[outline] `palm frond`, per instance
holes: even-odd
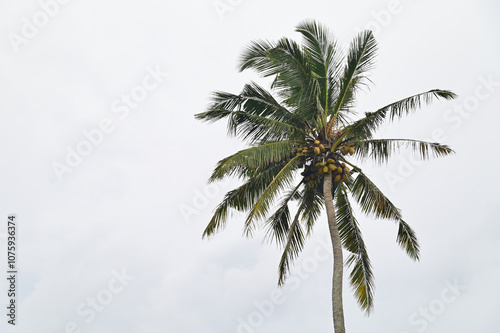
[[[273,213],[266,222],[267,231],[266,234],[266,238],[271,242],[275,241],[279,245],[285,244],[286,239],[289,229],[290,215],[289,204],[291,200],[297,199],[298,195],[298,191],[302,184],[299,183],[294,189],[285,194],[274,214]]]
[[[233,111],[228,121],[228,131],[235,136],[238,136],[244,140],[248,140],[249,144],[253,144],[261,142],[276,141],[282,140],[297,139],[305,136],[306,135],[303,129],[289,123],[263,116],[259,116],[244,112]]]
[[[270,117],[279,120],[287,120],[292,123],[300,123],[301,119],[297,118],[293,113],[275,99],[272,94],[265,89],[254,82],[249,83],[251,84],[246,84],[240,96],[243,98],[244,110],[252,114]]]
[[[402,148],[408,148],[417,153],[420,158],[424,160],[429,158],[432,154],[435,157],[445,156],[453,153],[454,151],[446,145],[445,145],[417,140],[403,139],[374,139],[370,140],[354,141],[349,142],[355,147],[356,155],[361,158],[370,158],[379,163],[387,162],[393,153],[398,151]]]
[[[292,200],[296,199],[299,200],[299,206],[294,220],[288,228],[284,228],[289,225],[283,220],[290,217],[288,210],[281,210],[283,206],[278,209],[279,215],[272,215],[276,218],[281,218],[279,232],[280,240],[283,245],[283,252],[279,266],[279,285],[283,284],[287,275],[290,271],[290,264],[299,254],[303,247],[306,235],[309,235],[315,222],[320,215],[323,206],[324,200],[319,194],[321,193],[316,187],[304,186],[302,192],[297,192],[298,187],[286,197]],[[305,223],[306,234],[300,222],[301,222]],[[285,238],[284,231],[288,231]]]
[[[300,45],[286,38],[282,38],[278,43],[277,47],[269,52],[269,56],[281,66],[271,87],[277,91],[278,95],[286,105],[294,109],[294,113],[310,121],[317,119],[316,100],[320,94],[321,88],[317,77],[312,73],[311,64],[306,53],[305,55]]]
[[[352,183],[348,185],[350,191],[360,206],[363,212],[368,215],[372,215],[377,218],[381,218],[393,220],[397,222],[399,226],[397,240],[398,244],[403,248],[410,258],[415,260],[419,258],[419,245],[416,235],[407,223],[402,218],[401,212],[378,188],[358,167],[356,177]]]
[[[341,59],[339,55],[337,43],[326,27],[323,26],[312,20],[307,20],[297,26],[296,31],[301,33],[304,38],[304,52],[309,56],[309,60],[311,64],[311,69],[314,77],[317,77],[321,89],[319,99],[323,109],[328,110],[331,106],[331,102],[332,92],[335,88],[337,74],[340,68]],[[335,87],[330,87],[332,85]]]
[[[278,42],[274,43],[263,41],[252,42],[244,53],[239,66],[240,71],[247,69],[253,69],[265,77],[272,76],[276,76],[275,81],[272,87],[274,88],[278,87],[292,89],[302,89],[311,86],[311,73],[307,59],[304,55],[299,44],[294,41],[287,38],[281,38]]]
[[[331,113],[332,116],[329,127],[330,132],[336,122],[337,114],[342,111],[348,111],[353,106],[355,94],[358,88],[366,84],[368,78],[367,73],[373,66],[377,48],[377,43],[371,31],[367,30],[358,34],[353,40],[350,46],[347,59],[347,63],[340,81],[340,86],[338,95]]]
[[[435,99],[443,98],[447,100],[455,98],[457,96],[453,92],[445,90],[439,90],[435,89],[430,91],[414,95],[400,100],[385,106],[372,113],[366,113],[366,116],[358,120],[346,128],[344,136],[348,138],[369,139],[373,137],[373,134],[379,127],[387,117],[392,121],[395,117],[401,117],[410,113],[418,109],[425,104],[430,104]]]
[[[407,223],[403,220],[399,220],[398,223],[399,224],[397,237],[397,241],[400,246],[407,254],[410,258],[416,261],[419,260],[420,254],[420,247],[415,233]]]
[[[315,63],[313,54],[301,46],[289,38],[283,38],[275,43],[260,41],[252,43],[245,52],[240,62],[240,70],[253,69],[263,76],[275,76],[271,88],[277,91],[278,95],[287,106],[293,109],[294,113],[310,121],[317,121],[319,116],[316,103],[318,99],[322,102],[324,110],[328,105],[328,82],[327,77],[328,71],[338,66],[339,61],[333,45],[325,46],[325,60],[332,62],[326,66]],[[318,38],[323,38],[318,29]],[[314,29],[311,25],[308,29]]]
[[[226,177],[233,176],[248,176],[248,170],[262,170],[271,165],[288,159],[293,155],[294,148],[298,147],[302,142],[289,140],[287,141],[281,141],[264,143],[258,146],[247,148],[225,158],[218,162],[212,174],[209,179],[209,182],[220,180]]]
[[[362,211],[369,216],[373,216],[376,218],[399,220],[402,218],[401,212],[381,191],[358,167],[355,179],[350,183],[348,183],[349,189],[352,194],[354,199],[358,202]]]
[[[228,217],[231,210],[235,210],[241,212],[249,210],[252,206],[260,197],[269,184],[276,176],[286,164],[286,160],[285,162],[277,163],[262,170],[260,170],[247,179],[245,183],[237,188],[226,193],[225,197],[215,210],[214,214],[203,233],[203,237],[207,237],[211,236],[220,230],[225,226]]]
[[[276,175],[272,181],[268,185],[262,193],[260,197],[253,205],[249,213],[245,222],[244,232],[247,236],[251,235],[255,227],[255,220],[264,219],[269,209],[271,204],[278,193],[282,190],[290,187],[293,180],[294,172],[297,167],[298,160],[301,156],[295,156],[288,161]]]
[[[344,248],[351,252],[345,263],[352,268],[351,272],[349,276],[351,285],[354,291],[354,295],[357,300],[360,307],[368,313],[373,309],[373,291],[374,287],[372,267],[368,255],[357,220],[356,220],[347,196],[347,188],[341,184],[336,192],[337,223],[342,243]]]
[[[247,69],[253,69],[258,73],[265,77],[277,74],[277,69],[280,65],[273,61],[269,57],[269,50],[275,49],[276,44],[269,41],[260,40],[251,42],[249,46],[245,50],[242,55],[239,62],[239,71],[243,71]]]
[[[315,187],[305,186],[302,192],[299,200],[302,213],[301,216],[301,220],[305,224],[307,235],[311,234],[313,226],[319,217],[324,206],[324,198],[322,194],[321,187],[322,186],[321,182]]]
[[[294,219],[289,228],[286,243],[284,247],[280,262],[278,271],[279,271],[278,285],[280,286],[284,284],[286,278],[290,271],[290,265],[293,260],[297,257],[303,248],[305,240],[305,236],[301,225],[299,221],[299,217],[301,210],[299,209],[296,214]]]
[[[252,82],[244,87],[242,92],[238,95],[222,92],[215,92],[212,98],[212,103],[206,112],[195,115],[197,119],[214,122],[228,117],[228,134],[232,136],[238,136],[250,141],[250,144],[264,140],[280,140],[303,136],[306,124],[303,120],[280,104],[269,92]]]

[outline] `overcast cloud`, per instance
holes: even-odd
[[[208,124],[195,121],[194,114],[204,111],[214,89],[237,93],[255,74],[236,72],[237,59],[248,42],[257,39],[300,38],[293,28],[304,19],[314,19],[328,26],[345,48],[359,30],[373,29],[380,47],[371,90],[359,96],[359,111],[372,111],[388,103],[430,89],[450,89],[460,96],[454,101],[439,101],[407,118],[384,127],[379,135],[422,139],[449,144],[457,153],[453,156],[420,163],[404,152],[385,166],[365,165],[367,172],[400,209],[417,232],[423,253],[420,263],[413,262],[396,246],[396,225],[358,215],[375,272],[375,312],[367,318],[358,307],[346,282],[344,298],[347,331],[356,333],[473,332],[500,332],[500,272],[499,175],[496,171],[500,161],[496,145],[500,138],[500,43],[499,3],[494,0],[251,1],[237,0],[156,1],[34,0],[0,2],[0,185],[0,267],[5,274],[7,215],[18,214],[18,307],[16,327],[7,324],[6,308],[2,305],[1,326],[15,333],[187,332],[208,333],[332,332],[331,305],[331,281],[332,261],[325,218],[321,218],[283,289],[276,288],[280,250],[263,242],[263,232],[250,239],[242,237],[243,215],[235,215],[224,231],[208,241],[200,237],[223,193],[235,186],[234,180],[208,187],[205,183],[217,161],[243,146],[237,139],[226,137],[225,123]],[[7,280],[1,279],[1,304],[7,304]]]

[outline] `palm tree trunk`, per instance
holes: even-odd
[[[324,178],[323,190],[324,194],[328,223],[332,242],[334,262],[333,266],[332,297],[332,304],[334,328],[334,333],[345,333],[343,306],[342,294],[343,272],[343,259],[342,246],[339,231],[337,226],[332,193],[332,174],[326,174]]]

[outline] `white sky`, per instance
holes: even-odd
[[[18,333],[182,332],[213,333],[254,332],[332,332],[331,305],[331,256],[324,256],[321,240],[328,242],[325,218],[321,219],[293,271],[289,283],[277,294],[277,268],[281,252],[263,241],[263,232],[250,239],[241,237],[243,215],[234,216],[226,230],[209,241],[200,238],[213,209],[235,182],[209,187],[205,184],[216,162],[242,146],[237,139],[226,139],[224,123],[211,125],[195,121],[193,114],[204,111],[214,89],[237,93],[254,74],[236,72],[237,57],[252,39],[300,38],[293,28],[301,21],[310,17],[328,26],[345,47],[359,29],[372,28],[380,45],[377,66],[371,77],[376,85],[358,100],[360,111],[370,111],[409,95],[435,88],[454,90],[460,97],[453,101],[439,102],[383,129],[381,136],[425,139],[449,144],[457,153],[453,156],[416,165],[405,152],[386,166],[363,166],[400,209],[419,235],[422,251],[421,263],[414,263],[395,245],[396,227],[392,222],[375,221],[358,214],[374,269],[376,288],[374,313],[367,318],[358,308],[346,282],[344,297],[347,331],[352,332],[412,333],[417,332],[500,332],[500,288],[500,232],[497,194],[500,178],[495,170],[498,163],[500,81],[499,8],[497,1],[412,1],[226,1],[65,1],[0,1],[0,151],[3,157],[0,168],[0,225],[1,270],[6,272],[6,219],[11,212],[18,215],[19,276],[18,287],[18,323],[8,331]],[[88,154],[57,177],[52,165],[67,165],[68,150],[87,149]],[[121,96],[132,92],[141,100],[127,107]],[[7,303],[5,278],[1,284],[2,304]],[[93,133],[94,144],[87,146],[84,132]],[[216,11],[215,2],[231,10]],[[2,313],[2,327],[6,327],[6,315]],[[95,134],[99,126],[108,133]],[[34,18],[40,27],[30,28]]]

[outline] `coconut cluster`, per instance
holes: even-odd
[[[340,152],[344,155],[353,155],[355,151],[354,148],[348,145],[344,146],[342,146],[339,148]]]
[[[331,152],[326,149],[331,147],[325,147],[319,140],[315,140],[307,146],[302,147],[298,147],[297,155],[305,156],[306,160],[304,164],[304,171],[300,174],[304,177],[302,182],[312,187],[317,185],[325,174],[332,174],[334,182],[347,182],[351,170],[341,160],[343,155],[350,155],[354,154],[354,148],[347,145],[342,146],[335,152]]]
[[[299,147],[298,150],[297,155],[301,154],[305,155],[314,153],[314,155],[318,155],[325,151],[325,146],[322,144],[317,140],[315,140],[312,145],[308,147],[309,146]]]

